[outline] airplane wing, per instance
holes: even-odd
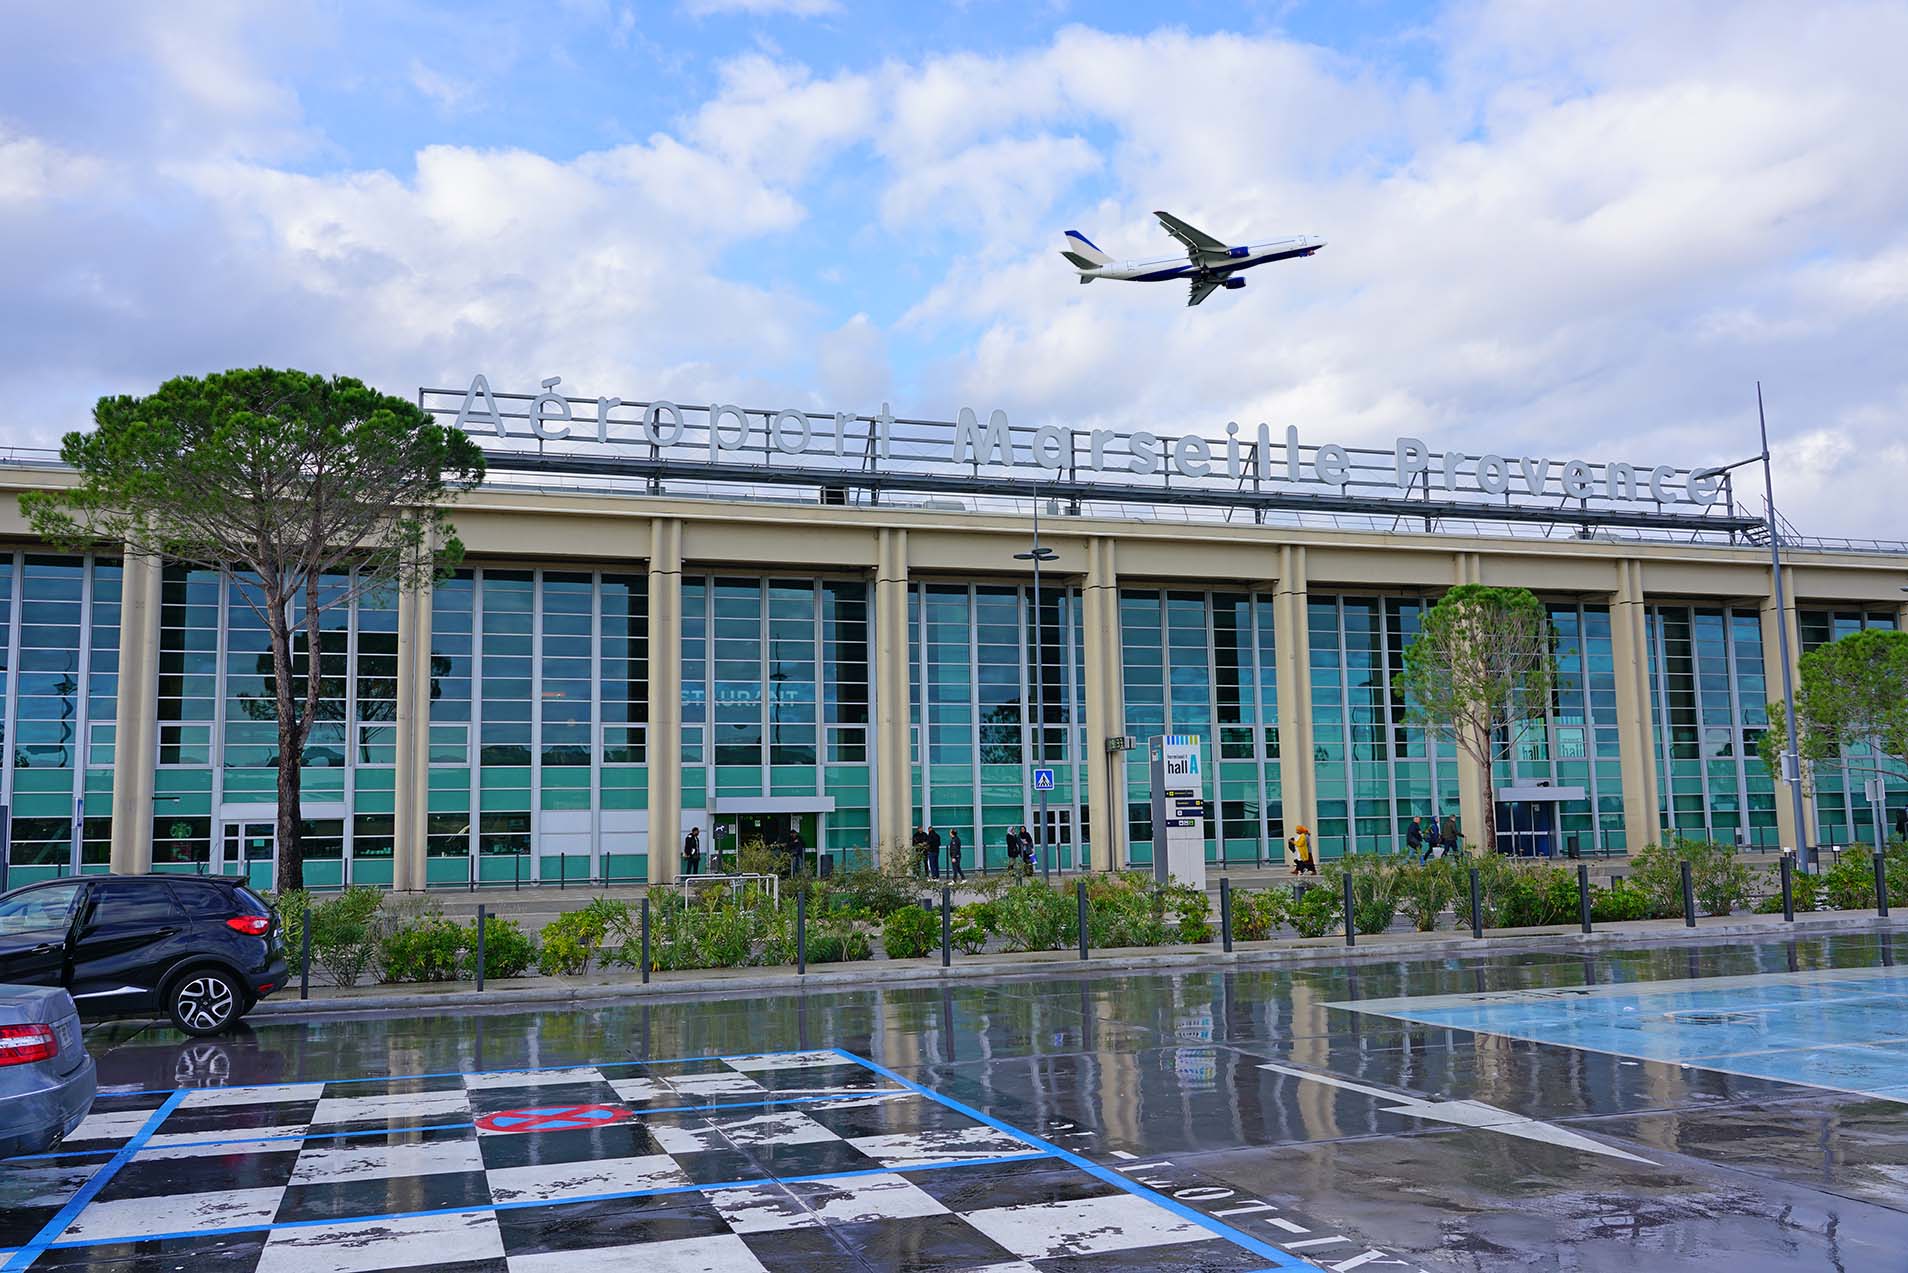
[[[1167,231],[1187,248],[1189,256],[1196,263],[1207,264],[1228,258],[1230,251],[1229,245],[1165,211],[1156,211],[1155,215]]]
[[[1213,291],[1220,285],[1216,280],[1202,280],[1196,278],[1190,281],[1190,287],[1189,298],[1187,302],[1187,307],[1198,306]]]

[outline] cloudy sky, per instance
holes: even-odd
[[[487,372],[500,389],[559,375],[574,392],[898,412],[932,416],[1003,407],[1019,422],[1217,431],[1226,420],[1300,425],[1309,440],[1388,444],[1400,432],[1459,449],[1710,464],[1754,450],[1754,380],[1766,384],[1782,508],[1805,532],[1903,538],[1908,429],[1908,4],[1684,2],[1273,3],[872,5],[850,0],[570,0],[560,4],[11,2],[0,66],[0,442],[49,445],[106,392],[143,392],[168,375],[263,362],[359,375],[397,393]],[[1312,232],[1332,245],[1312,260],[1269,266],[1191,311],[1179,285],[1078,284],[1057,254],[1061,231],[1077,227],[1120,258],[1171,254],[1150,210],[1165,207],[1231,241]]]

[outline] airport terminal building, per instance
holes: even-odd
[[[324,709],[303,759],[307,881],[421,888],[504,882],[674,879],[688,827],[715,849],[793,834],[840,865],[907,842],[916,825],[960,831],[968,864],[1002,865],[1007,830],[1037,824],[1036,767],[1055,770],[1045,831],[1063,869],[1151,861],[1146,738],[1197,734],[1204,758],[1209,862],[1278,861],[1295,826],[1311,827],[1323,856],[1396,851],[1412,816],[1452,815],[1471,828],[1494,801],[1501,848],[1619,853],[1674,831],[1765,848],[1798,842],[1789,797],[1756,757],[1769,701],[1781,697],[1779,622],[1794,656],[1854,629],[1907,624],[1908,545],[1812,540],[1782,529],[1788,614],[1776,608],[1766,522],[1725,475],[1603,457],[1466,455],[1403,437],[1390,449],[1348,447],[1265,426],[1130,432],[1014,423],[965,411],[954,422],[658,403],[496,391],[480,376],[467,387],[420,390],[419,403],[485,442],[491,477],[454,505],[466,561],[434,589],[359,598],[324,618]],[[275,730],[264,627],[215,575],[151,558],[58,553],[32,539],[13,496],[71,480],[54,462],[22,458],[0,466],[0,647],[5,653],[4,773],[10,883],[77,870],[239,871],[268,885],[274,861]],[[1406,720],[1390,682],[1428,604],[1461,582],[1528,586],[1550,607],[1562,670],[1546,722],[1519,735],[1490,776]],[[1805,807],[1809,840],[1833,845],[1873,835],[1861,774],[1817,768]]]

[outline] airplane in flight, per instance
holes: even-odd
[[[1067,246],[1061,253],[1077,270],[1082,285],[1098,279],[1153,282],[1183,279],[1189,281],[1188,307],[1199,305],[1215,290],[1244,288],[1246,280],[1236,274],[1246,269],[1272,262],[1310,256],[1327,244],[1321,237],[1301,236],[1257,244],[1231,246],[1165,211],[1155,211],[1163,227],[1187,249],[1187,263],[1168,258],[1137,261],[1117,261],[1076,230],[1066,230]]]

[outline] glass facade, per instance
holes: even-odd
[[[1558,675],[1544,723],[1528,723],[1495,766],[1496,786],[1538,784],[1584,791],[1581,798],[1551,802],[1500,802],[1496,815],[1499,845],[1514,853],[1547,854],[1576,849],[1580,852],[1622,852],[1626,846],[1623,822],[1620,750],[1616,717],[1616,682],[1609,607],[1552,602],[1546,606],[1556,641]]]
[[[1391,688],[1392,677],[1402,669],[1402,651],[1415,639],[1427,603],[1419,599],[1314,595],[1309,599],[1307,629],[1318,825],[1311,830],[1321,859],[1349,853],[1400,852],[1410,818],[1458,814],[1458,780],[1455,745],[1405,723],[1405,702]]]
[[[1201,737],[1202,763],[1214,778],[1207,826],[1206,860],[1245,863],[1282,859],[1285,835],[1280,770],[1272,594],[1122,588],[1119,601],[1125,728],[1143,743],[1125,756],[1129,860],[1139,864],[1152,862],[1149,761],[1143,740],[1154,734],[1195,734]]]
[[[995,869],[1006,865],[1006,834],[1017,825],[1036,829],[1038,802],[1028,774],[1035,765],[1054,768],[1055,788],[1048,795],[1047,841],[1055,868],[1069,869],[1085,851],[1086,775],[1079,762],[1084,752],[1080,597],[1078,591],[1062,586],[1041,589],[1038,642],[1041,672],[1034,675],[1035,622],[1031,587],[924,582],[912,585],[909,592],[910,754],[916,820],[942,832],[959,831],[966,865]],[[1031,711],[1037,682],[1040,711]]]
[[[1866,780],[1875,776],[1871,769],[1873,762],[1866,747],[1848,748],[1843,765],[1815,764],[1812,774],[1816,824],[1815,843],[1825,845],[1872,844],[1876,838],[1874,809],[1866,798]],[[1797,620],[1802,654],[1863,629],[1894,630],[1897,625],[1893,612],[1850,610],[1837,611],[1799,610]],[[1886,801],[1883,813],[1884,836],[1893,838],[1893,813],[1908,803],[1908,777],[1889,772],[1884,777]]]
[[[704,824],[715,848],[725,853],[760,836],[765,843],[790,829],[801,830],[805,850],[829,855],[837,866],[868,865],[872,823],[870,623],[869,586],[864,580],[767,579],[726,576],[683,580],[681,645],[683,706],[682,760],[684,824]],[[770,809],[800,816],[781,832],[759,820]]]
[[[648,832],[650,637],[647,576],[641,572],[501,564],[465,567],[431,591],[424,869],[431,886],[647,879],[652,849]],[[683,578],[680,629],[662,635],[680,660],[682,732],[658,744],[679,748],[684,818],[721,851],[798,832],[839,869],[872,860],[877,756],[872,582],[864,575],[721,573]],[[1110,755],[1086,734],[1084,614],[1077,586],[1018,583],[918,577],[906,585],[907,739],[914,822],[961,833],[968,867],[1003,868],[1007,830],[1036,824],[1035,766],[1056,770],[1046,831],[1060,870],[1091,863],[1088,765],[1107,765],[1124,808],[1125,864],[1152,861],[1146,750]],[[117,558],[19,551],[0,555],[0,778],[10,819],[5,850],[12,883],[109,864],[123,573]],[[253,586],[175,564],[159,575],[153,840],[155,870],[243,872],[272,884],[278,749],[269,642]],[[1121,734],[1199,734],[1208,771],[1207,859],[1216,865],[1282,861],[1286,836],[1273,592],[1133,585],[1117,592],[1122,701],[1110,715]],[[1411,818],[1458,814],[1456,747],[1406,723],[1406,704],[1391,687],[1430,602],[1414,595],[1312,593],[1302,611],[1311,753],[1319,855],[1401,852]],[[1776,846],[1776,790],[1756,753],[1768,701],[1760,610],[1668,602],[1646,606],[1647,676],[1663,822],[1678,833],[1765,848]],[[320,702],[302,762],[307,879],[316,887],[390,884],[402,846],[397,818],[398,595],[359,594],[342,575],[328,580],[319,636]],[[1603,603],[1548,601],[1561,670],[1545,719],[1503,740],[1493,786],[1562,788],[1571,798],[1499,802],[1500,848],[1537,853],[1625,851],[1611,612]],[[1814,773],[1819,841],[1850,844],[1873,835],[1858,757]],[[1801,611],[1802,650],[1867,627],[1895,627],[1893,611]],[[300,622],[292,643],[299,682],[312,655]],[[1908,804],[1908,776],[1889,780],[1889,811]]]
[[[10,816],[6,851],[11,885],[74,871],[104,872],[109,861],[121,571],[118,560],[32,553],[0,553],[0,649],[6,662],[0,673],[6,692],[3,783]]]
[[[1768,723],[1761,622],[1758,610],[1652,604],[1645,610],[1661,823],[1681,835],[1761,848],[1778,847],[1774,783],[1758,755],[1759,740]]]
[[[433,590],[426,877],[435,885],[599,879],[639,880],[646,876],[647,583],[644,575],[606,572],[481,568],[462,571]]]

